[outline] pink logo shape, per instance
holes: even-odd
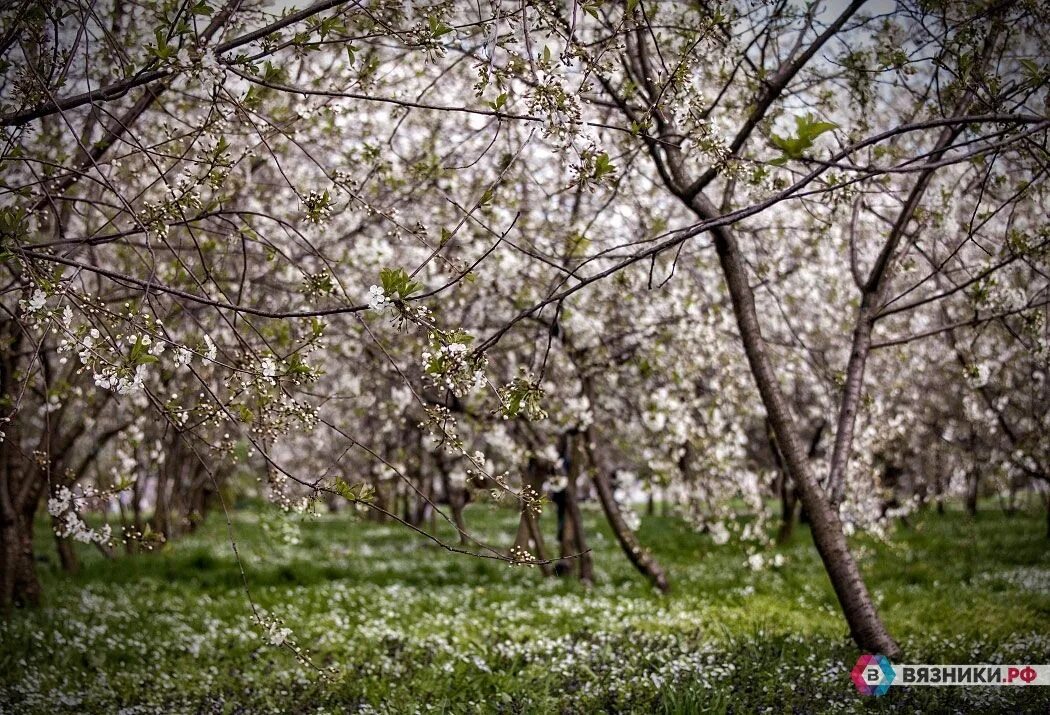
[[[887,692],[896,674],[886,656],[865,654],[859,658],[851,673],[851,677],[858,690],[865,695],[881,696]]]

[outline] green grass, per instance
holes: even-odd
[[[282,620],[317,665],[337,670],[327,681],[299,663],[288,649],[270,646],[253,623],[221,515],[214,515],[195,535],[166,545],[160,552],[106,560],[96,552],[82,548],[83,571],[74,578],[58,573],[48,533],[39,539],[46,604],[0,625],[0,712],[254,713],[259,712],[666,712],[1048,712],[1050,688],[894,688],[880,699],[860,697],[848,678],[858,652],[850,641],[807,531],[800,528],[793,542],[777,549],[787,560],[782,568],[751,572],[742,544],[715,545],[674,518],[644,517],[640,535],[669,571],[674,592],[660,597],[634,573],[594,514],[587,512],[598,583],[588,591],[572,580],[543,579],[537,570],[447,553],[396,525],[375,524],[344,515],[298,519],[299,544],[283,544],[254,512],[239,512],[234,528],[254,601]],[[959,512],[924,515],[885,542],[860,537],[853,542],[887,624],[906,649],[907,663],[1050,662],[1050,557],[1042,514],[1007,516],[991,509],[974,521]],[[473,532],[507,546],[516,516],[479,504],[466,512]]]

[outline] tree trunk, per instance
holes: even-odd
[[[558,507],[559,538],[561,559],[556,565],[555,571],[559,575],[571,574],[574,560],[578,566],[577,573],[579,578],[585,585],[593,584],[593,561],[587,548],[582,517],[579,507],[578,492],[578,478],[582,461],[579,448],[577,435],[565,434],[562,449],[566,472],[566,487],[555,500]]]
[[[628,527],[614,498],[612,486],[608,475],[597,462],[591,443],[589,431],[582,435],[585,452],[592,468],[591,475],[605,516],[619,544],[629,560],[637,570],[662,592],[666,593],[670,587],[664,570],[648,551],[642,547],[633,531]]]
[[[441,479],[442,487],[452,515],[452,520],[457,530],[459,545],[468,545],[467,530],[463,515],[468,496],[465,488],[453,485],[446,461],[439,456],[436,460]]]
[[[524,549],[540,562],[538,566],[545,577],[552,575],[553,571],[549,559],[540,525],[536,516],[530,508],[524,507],[521,512],[518,529],[514,544],[519,549]],[[530,458],[525,471],[525,486],[532,489],[536,494],[542,493],[544,476],[535,458]]]
[[[978,469],[974,468],[970,477],[966,498],[966,505],[967,513],[972,517],[976,517],[978,512],[979,487],[980,483],[980,473]]]
[[[788,542],[793,534],[795,520],[796,498],[794,488],[789,479],[783,458],[777,445],[771,423],[767,417],[765,421],[767,438],[777,471],[777,489],[781,503],[781,522],[776,539],[776,544],[783,544]]]
[[[81,568],[73,545],[68,538],[63,538],[58,535],[58,519],[51,516],[51,523],[54,533],[56,549],[62,571],[68,574],[77,574]]]
[[[151,529],[167,538],[174,536],[172,533],[168,498],[169,466],[160,470],[157,481],[156,496],[153,515]]]
[[[723,226],[713,228],[714,244],[730,296],[748,362],[790,476],[799,489],[802,505],[808,516],[814,541],[828,574],[855,642],[865,651],[896,657],[900,654],[900,648],[887,631],[879,616],[847,543],[839,518],[812,472],[793,417],[784,397],[765,345],[744,260],[731,230]],[[715,218],[719,213],[701,193],[690,203],[701,218]]]
[[[12,606],[35,606],[40,603],[41,591],[34,555],[32,524],[32,514],[28,520],[23,515],[13,514],[11,519],[4,515],[0,530],[0,603],[5,615],[10,613]]]
[[[452,518],[458,533],[458,541],[461,546],[468,544],[467,529],[464,518],[464,512],[465,504],[462,498],[457,496],[451,498],[450,508],[452,513]]]
[[[782,545],[790,541],[794,531],[797,497],[794,487],[790,483],[787,474],[782,474],[780,478],[780,494],[782,510],[781,522],[775,542]]]

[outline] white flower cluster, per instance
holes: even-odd
[[[421,353],[423,369],[431,378],[436,387],[445,387],[458,397],[462,397],[484,386],[487,380],[484,368],[486,358],[472,355],[466,343],[454,342],[442,345],[432,339],[431,345]]]
[[[382,312],[391,302],[385,293],[384,289],[377,285],[371,285],[369,289],[369,294],[368,303],[371,310],[378,312]]]
[[[142,390],[144,386],[144,381],[148,375],[148,369],[146,365],[138,365],[131,374],[113,366],[103,368],[93,375],[95,385],[102,389],[106,389],[121,395],[128,395]]]
[[[537,81],[525,99],[530,112],[544,117],[543,127],[544,136],[569,147],[582,128],[580,99],[577,94],[566,91],[559,76],[549,71],[539,71],[537,75]]]
[[[767,567],[771,567],[778,568],[784,565],[785,561],[785,557],[781,554],[777,553],[772,558],[768,560],[760,553],[755,552],[748,557],[747,564],[752,571],[760,571]]]
[[[458,397],[462,397],[485,385],[485,371],[477,366],[476,361],[470,357],[466,345],[461,342],[454,342],[446,345],[441,345],[435,354],[427,350],[423,351],[423,366],[429,373],[433,366],[438,366],[438,373],[444,377],[444,385]],[[440,385],[440,380],[436,376],[435,383]]]
[[[277,374],[277,361],[272,357],[266,356],[260,362],[260,370],[264,379],[268,380],[271,384],[275,383],[275,379]]]
[[[93,529],[86,524],[77,512],[77,505],[78,499],[68,487],[63,486],[56,490],[54,494],[48,501],[48,513],[56,519],[56,534],[63,538],[70,538],[83,543],[109,544],[112,538],[112,528],[107,524],[97,529]]]
[[[640,516],[632,505],[629,493],[626,488],[618,488],[613,492],[613,497],[621,513],[625,524],[632,532],[636,532],[640,528],[641,522]],[[637,481],[635,475],[629,472],[624,471],[619,473],[619,481],[623,482],[627,481],[633,483]]]
[[[190,363],[193,355],[191,351],[184,346],[180,346],[175,351],[173,362],[176,367],[182,367]]]
[[[28,314],[34,314],[40,311],[45,307],[47,299],[47,295],[41,288],[36,288],[28,300],[23,301],[24,308]]]
[[[312,190],[307,194],[300,197],[305,211],[305,216],[307,221],[316,225],[322,225],[327,222],[331,215],[331,199],[328,191],[320,192]]]
[[[265,640],[271,645],[279,647],[287,643],[291,645],[292,630],[284,626],[282,621],[275,617],[262,615],[257,618],[258,624],[263,628]]]
[[[214,362],[217,357],[217,349],[215,343],[209,335],[205,335],[204,340],[206,347],[204,356],[209,361]]]

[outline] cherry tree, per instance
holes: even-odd
[[[882,531],[903,506],[899,473],[924,470],[932,437],[948,462],[934,469],[934,492],[959,461],[960,403],[972,420],[995,421],[998,436],[978,439],[1001,474],[1046,479],[1039,440],[1046,395],[1021,389],[1046,371],[1045,199],[1047,74],[1039,8],[936,3],[690,4],[322,2],[277,14],[262,4],[120,2],[100,12],[72,3],[24,3],[4,10],[0,41],[3,147],[4,462],[0,490],[5,604],[35,600],[31,524],[45,495],[58,532],[112,549],[119,541],[148,544],[189,528],[228,490],[264,493],[283,514],[349,501],[453,550],[594,580],[580,504],[592,491],[626,556],[660,590],[671,580],[635,535],[637,490],[658,490],[717,544],[735,536],[753,541],[751,567],[763,564],[767,498],[776,484],[790,526],[798,496],[855,641],[872,652],[899,652],[876,612],[845,537],[858,528]],[[481,499],[514,503],[522,518],[511,548],[472,536],[465,504]],[[81,512],[103,502],[127,510],[119,534],[88,526]],[[536,516],[549,498],[559,511],[558,554],[547,547]],[[425,521],[448,518],[460,543],[443,543]],[[759,520],[743,528],[733,516],[740,500]]]

